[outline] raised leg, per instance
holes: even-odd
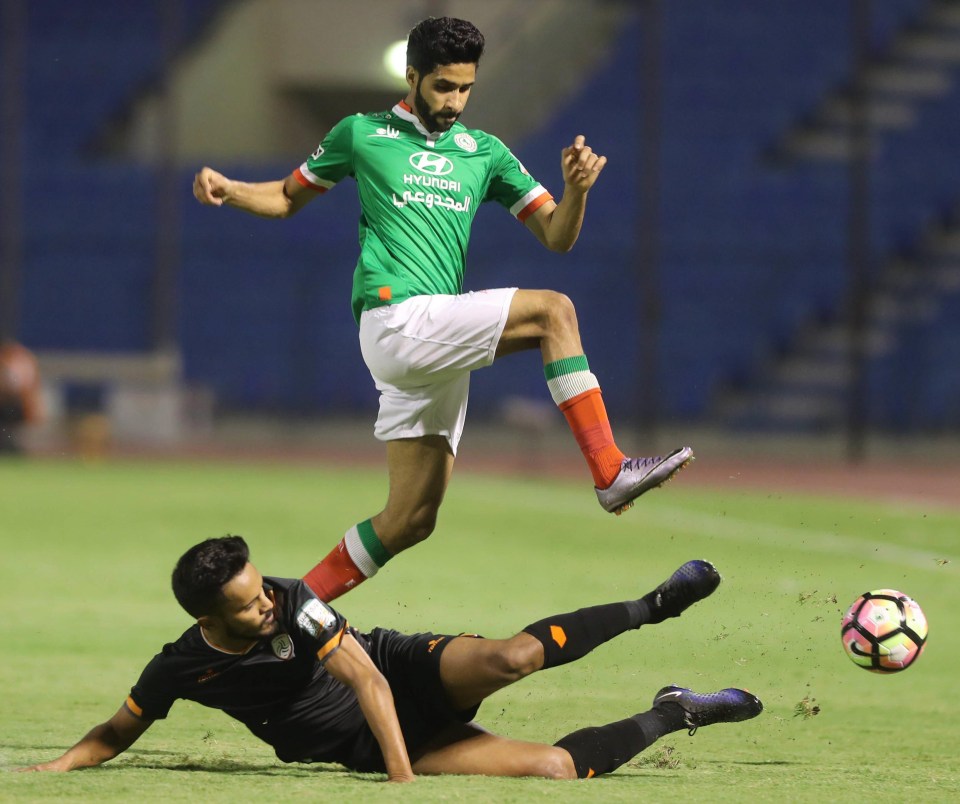
[[[440,658],[440,677],[451,703],[457,711],[473,707],[495,692],[537,671],[576,661],[600,645],[630,630],[680,616],[688,607],[712,594],[720,584],[721,577],[712,563],[699,559],[685,563],[654,589],[638,599],[583,608],[570,612],[552,615],[529,625],[510,639],[455,638],[447,644]]]
[[[544,364],[583,353],[575,309],[571,300],[563,294],[548,290],[526,290],[520,289],[513,296],[507,321],[496,351],[497,358],[519,351],[540,348]]]
[[[440,676],[450,702],[456,710],[470,709],[495,692],[518,681],[543,667],[544,659],[544,648],[542,643],[532,635],[522,632],[509,639],[490,639],[463,637],[452,640],[446,647],[440,660]]]
[[[591,471],[599,502],[606,511],[619,514],[632,507],[634,500],[645,492],[662,485],[693,460],[692,449],[683,446],[664,456],[628,459],[616,444],[597,378],[591,371],[582,347],[575,309],[570,299],[563,294],[545,290],[518,290],[512,300],[507,322],[496,352],[497,358],[524,349],[539,348],[542,352],[545,377],[553,399],[565,417]]]

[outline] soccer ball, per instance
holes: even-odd
[[[903,593],[888,588],[865,593],[856,599],[842,618],[841,636],[844,649],[851,660],[860,667],[876,673],[892,673],[901,671],[912,665],[921,654],[927,640],[928,626],[924,613],[915,601]]]

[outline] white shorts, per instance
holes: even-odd
[[[379,413],[374,436],[384,441],[435,434],[446,437],[454,456],[463,430],[468,397],[470,371],[492,364],[516,288],[505,288],[455,295],[416,296],[394,305],[388,305],[362,312],[360,323],[360,342],[362,355],[380,393]]]

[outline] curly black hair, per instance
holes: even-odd
[[[243,537],[232,535],[219,538],[212,538],[194,546],[181,556],[172,573],[172,588],[177,601],[191,616],[196,617],[215,613],[220,602],[223,586],[243,570],[249,560],[249,549]]]
[[[414,67],[421,76],[431,73],[438,66],[452,64],[471,63],[479,65],[484,49],[485,41],[481,32],[471,23],[461,19],[446,17],[430,17],[417,24],[409,33],[407,48],[407,64]]]

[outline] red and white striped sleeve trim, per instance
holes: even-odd
[[[510,209],[510,213],[514,215],[520,222],[523,222],[546,202],[553,200],[553,196],[541,185],[538,184],[515,203]]]
[[[335,182],[320,178],[309,169],[305,161],[301,166],[293,171],[293,175],[296,181],[303,186],[314,190],[320,193],[324,193],[329,189],[334,186]]]

